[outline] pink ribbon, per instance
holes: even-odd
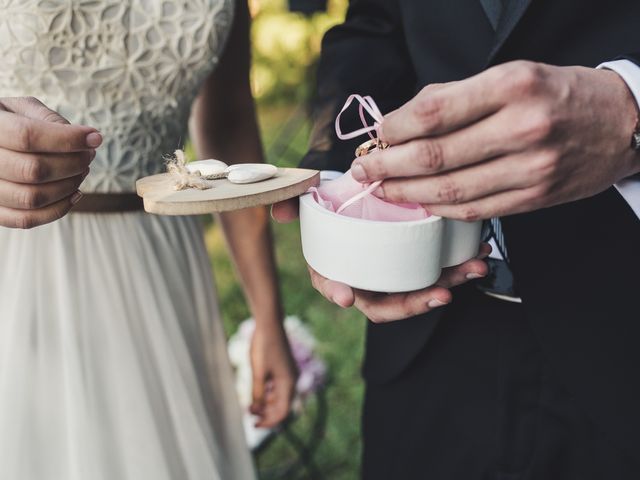
[[[383,120],[383,115],[372,97],[354,94],[349,96],[344,106],[337,116],[335,122],[336,133],[339,139],[344,140],[348,140],[356,138],[367,133],[371,139],[377,138],[372,132],[377,132],[379,127]],[[343,113],[350,107],[354,100],[359,103],[359,113],[363,128],[347,133],[343,133],[340,124],[340,120]],[[383,181],[378,181],[373,183],[365,190],[352,197],[343,203],[335,212],[339,214],[347,208],[378,189]],[[367,121],[365,112],[369,114],[374,120],[374,124],[370,126]]]
[[[354,94],[349,96],[345,104],[335,120],[335,127],[338,138],[342,140],[350,140],[362,135],[367,134],[373,139],[376,137],[370,132],[377,131],[384,117],[372,97]],[[363,128],[357,130],[349,133],[342,133],[340,122],[342,114],[350,107],[354,100],[359,103],[359,112],[360,118],[363,124]],[[365,115],[365,111],[373,118],[375,122],[373,126],[369,126]]]

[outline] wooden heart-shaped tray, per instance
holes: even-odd
[[[247,184],[234,184],[225,179],[216,180],[212,181],[213,187],[206,190],[190,189],[175,191],[176,178],[168,173],[155,175],[139,179],[136,184],[137,194],[143,198],[146,212],[161,215],[194,215],[223,212],[258,206],[269,205],[302,195],[310,188],[320,184],[320,172],[313,170],[290,168],[279,168],[275,177],[257,183]]]

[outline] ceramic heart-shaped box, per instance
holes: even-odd
[[[387,222],[358,219],[337,214],[320,206],[311,194],[300,196],[300,219],[303,253],[307,262],[312,268],[325,277],[359,289],[387,293],[415,291],[433,285],[440,276],[443,268],[458,265],[478,255],[481,238],[482,222],[469,223],[432,216],[423,220],[400,222]],[[323,171],[323,181],[330,181],[332,175]]]

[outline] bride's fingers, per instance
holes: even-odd
[[[45,184],[38,185],[20,184],[0,180],[0,206],[20,210],[33,210],[42,208],[55,203],[74,194],[77,191],[85,177],[84,174],[75,177]]]
[[[49,223],[58,220],[68,213],[72,206],[78,202],[82,196],[81,192],[77,192],[72,195],[44,208],[33,210],[17,210],[4,207],[0,207],[0,226],[4,226],[9,228],[28,229]]]
[[[294,198],[272,205],[272,216],[277,222],[282,223],[289,223],[297,219],[299,215],[299,203],[298,198]]]
[[[282,386],[278,391],[274,393],[274,401],[270,405],[270,423],[275,426],[283,422],[288,416],[290,409],[290,400],[285,386]]]
[[[437,286],[414,292],[391,294],[376,293],[356,290],[355,306],[374,323],[385,323],[405,319],[428,312],[436,308],[446,305],[451,302],[452,298],[451,292],[444,288]]]
[[[273,388],[265,394],[265,405],[260,420],[256,425],[260,428],[273,428],[285,420],[289,414],[291,402],[291,384],[284,379],[275,378],[273,384]]]
[[[9,150],[32,153],[40,152],[63,153],[87,151],[97,148],[103,143],[103,137],[94,128],[76,125],[66,125],[55,122],[29,118],[5,111],[0,111],[0,146]]]
[[[95,150],[84,152],[57,154],[27,154],[8,150],[0,148],[0,178],[13,182],[27,184],[41,184],[60,180],[80,175],[87,170],[95,156]]]
[[[261,372],[257,372],[254,368],[254,374],[252,380],[252,403],[250,407],[250,412],[255,415],[261,416],[263,413],[265,402],[265,394],[266,384],[264,376]]]

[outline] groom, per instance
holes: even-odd
[[[311,273],[314,284],[328,298],[343,306],[355,305],[379,323],[369,325],[364,373],[367,384],[363,423],[364,439],[363,477],[367,479],[502,480],[628,480],[640,478],[640,304],[640,198],[640,138],[637,100],[640,95],[640,58],[629,53],[640,49],[640,1],[632,0],[352,0],[345,24],[333,29],[325,38],[311,150],[303,164],[309,167],[344,171],[351,167],[355,143],[337,141],[332,123],[349,93],[371,95],[387,115],[379,133],[393,148],[358,159],[353,166],[353,176],[363,182],[385,180],[379,194],[391,201],[419,201],[435,214],[469,220],[494,218],[495,241],[507,258],[494,261],[513,283],[508,295],[487,295],[473,282],[453,289],[453,302],[439,308],[436,302],[449,303],[451,293],[441,288],[399,296],[383,296],[352,290]],[[446,287],[487,272],[476,263],[448,273]],[[292,203],[275,207],[276,219],[292,218]]]

